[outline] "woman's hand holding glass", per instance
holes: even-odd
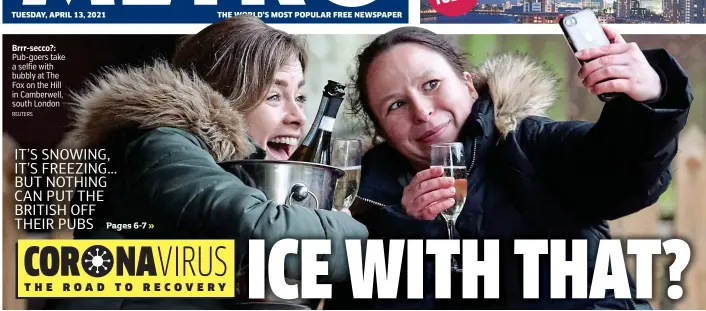
[[[454,178],[450,177],[443,177],[443,167],[435,166],[417,173],[412,180],[409,185],[404,188],[402,200],[402,207],[406,214],[420,220],[433,220],[442,212],[454,206],[455,202],[455,198]]]
[[[456,218],[459,216],[466,202],[467,180],[467,168],[465,163],[464,150],[463,144],[456,142],[451,143],[442,143],[432,145],[431,156],[431,167],[439,167],[443,169],[444,176],[448,176],[454,180],[455,188],[456,186],[454,203],[449,209],[445,210],[441,214],[446,221],[449,239],[453,239]],[[452,254],[451,268],[453,272],[462,272]]]

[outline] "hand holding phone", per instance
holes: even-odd
[[[587,88],[605,102],[626,94],[636,101],[643,101],[658,98],[661,93],[661,86],[660,77],[647,61],[639,47],[634,43],[626,43],[622,37],[607,27],[600,24],[591,10],[585,10],[563,18],[560,22],[562,29],[569,44],[576,55],[577,59],[582,66],[579,72],[579,77]]]

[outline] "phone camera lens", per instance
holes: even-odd
[[[566,19],[565,24],[568,26],[573,26],[577,24],[577,22],[575,18],[574,17],[570,17]]]

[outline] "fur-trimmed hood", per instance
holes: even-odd
[[[64,147],[77,148],[96,148],[111,134],[116,131],[132,128],[150,129],[160,127],[172,127],[182,129],[198,137],[206,143],[210,153],[217,162],[242,159],[256,150],[248,138],[247,127],[242,114],[232,108],[231,102],[194,74],[175,69],[162,59],[149,64],[141,67],[113,69],[105,72],[83,92],[74,95],[74,123],[64,142]],[[524,55],[511,53],[491,57],[472,72],[474,85],[478,88],[488,86],[495,105],[495,124],[503,136],[512,131],[520,120],[531,115],[544,115],[546,109],[554,102],[557,80],[555,76],[534,59]]]
[[[113,69],[105,72],[82,93],[74,95],[74,125],[65,139],[64,145],[73,148],[97,148],[112,132],[131,128],[150,129],[160,127],[170,127],[182,129],[196,136],[206,143],[212,156],[218,162],[245,158],[254,152],[255,148],[248,138],[247,125],[242,114],[235,110],[231,102],[220,93],[214,90],[204,81],[198,78],[195,74],[176,69],[164,60],[157,60],[150,64],[140,67]]]
[[[474,86],[477,90],[488,87],[494,106],[495,125],[502,137],[513,131],[521,120],[530,116],[546,116],[546,110],[555,102],[559,79],[556,75],[537,60],[525,54],[517,53],[506,53],[491,57],[474,70],[472,74]]]

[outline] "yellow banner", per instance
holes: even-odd
[[[84,297],[145,297],[235,297],[235,244],[233,240],[19,240],[17,244],[17,298]]]

